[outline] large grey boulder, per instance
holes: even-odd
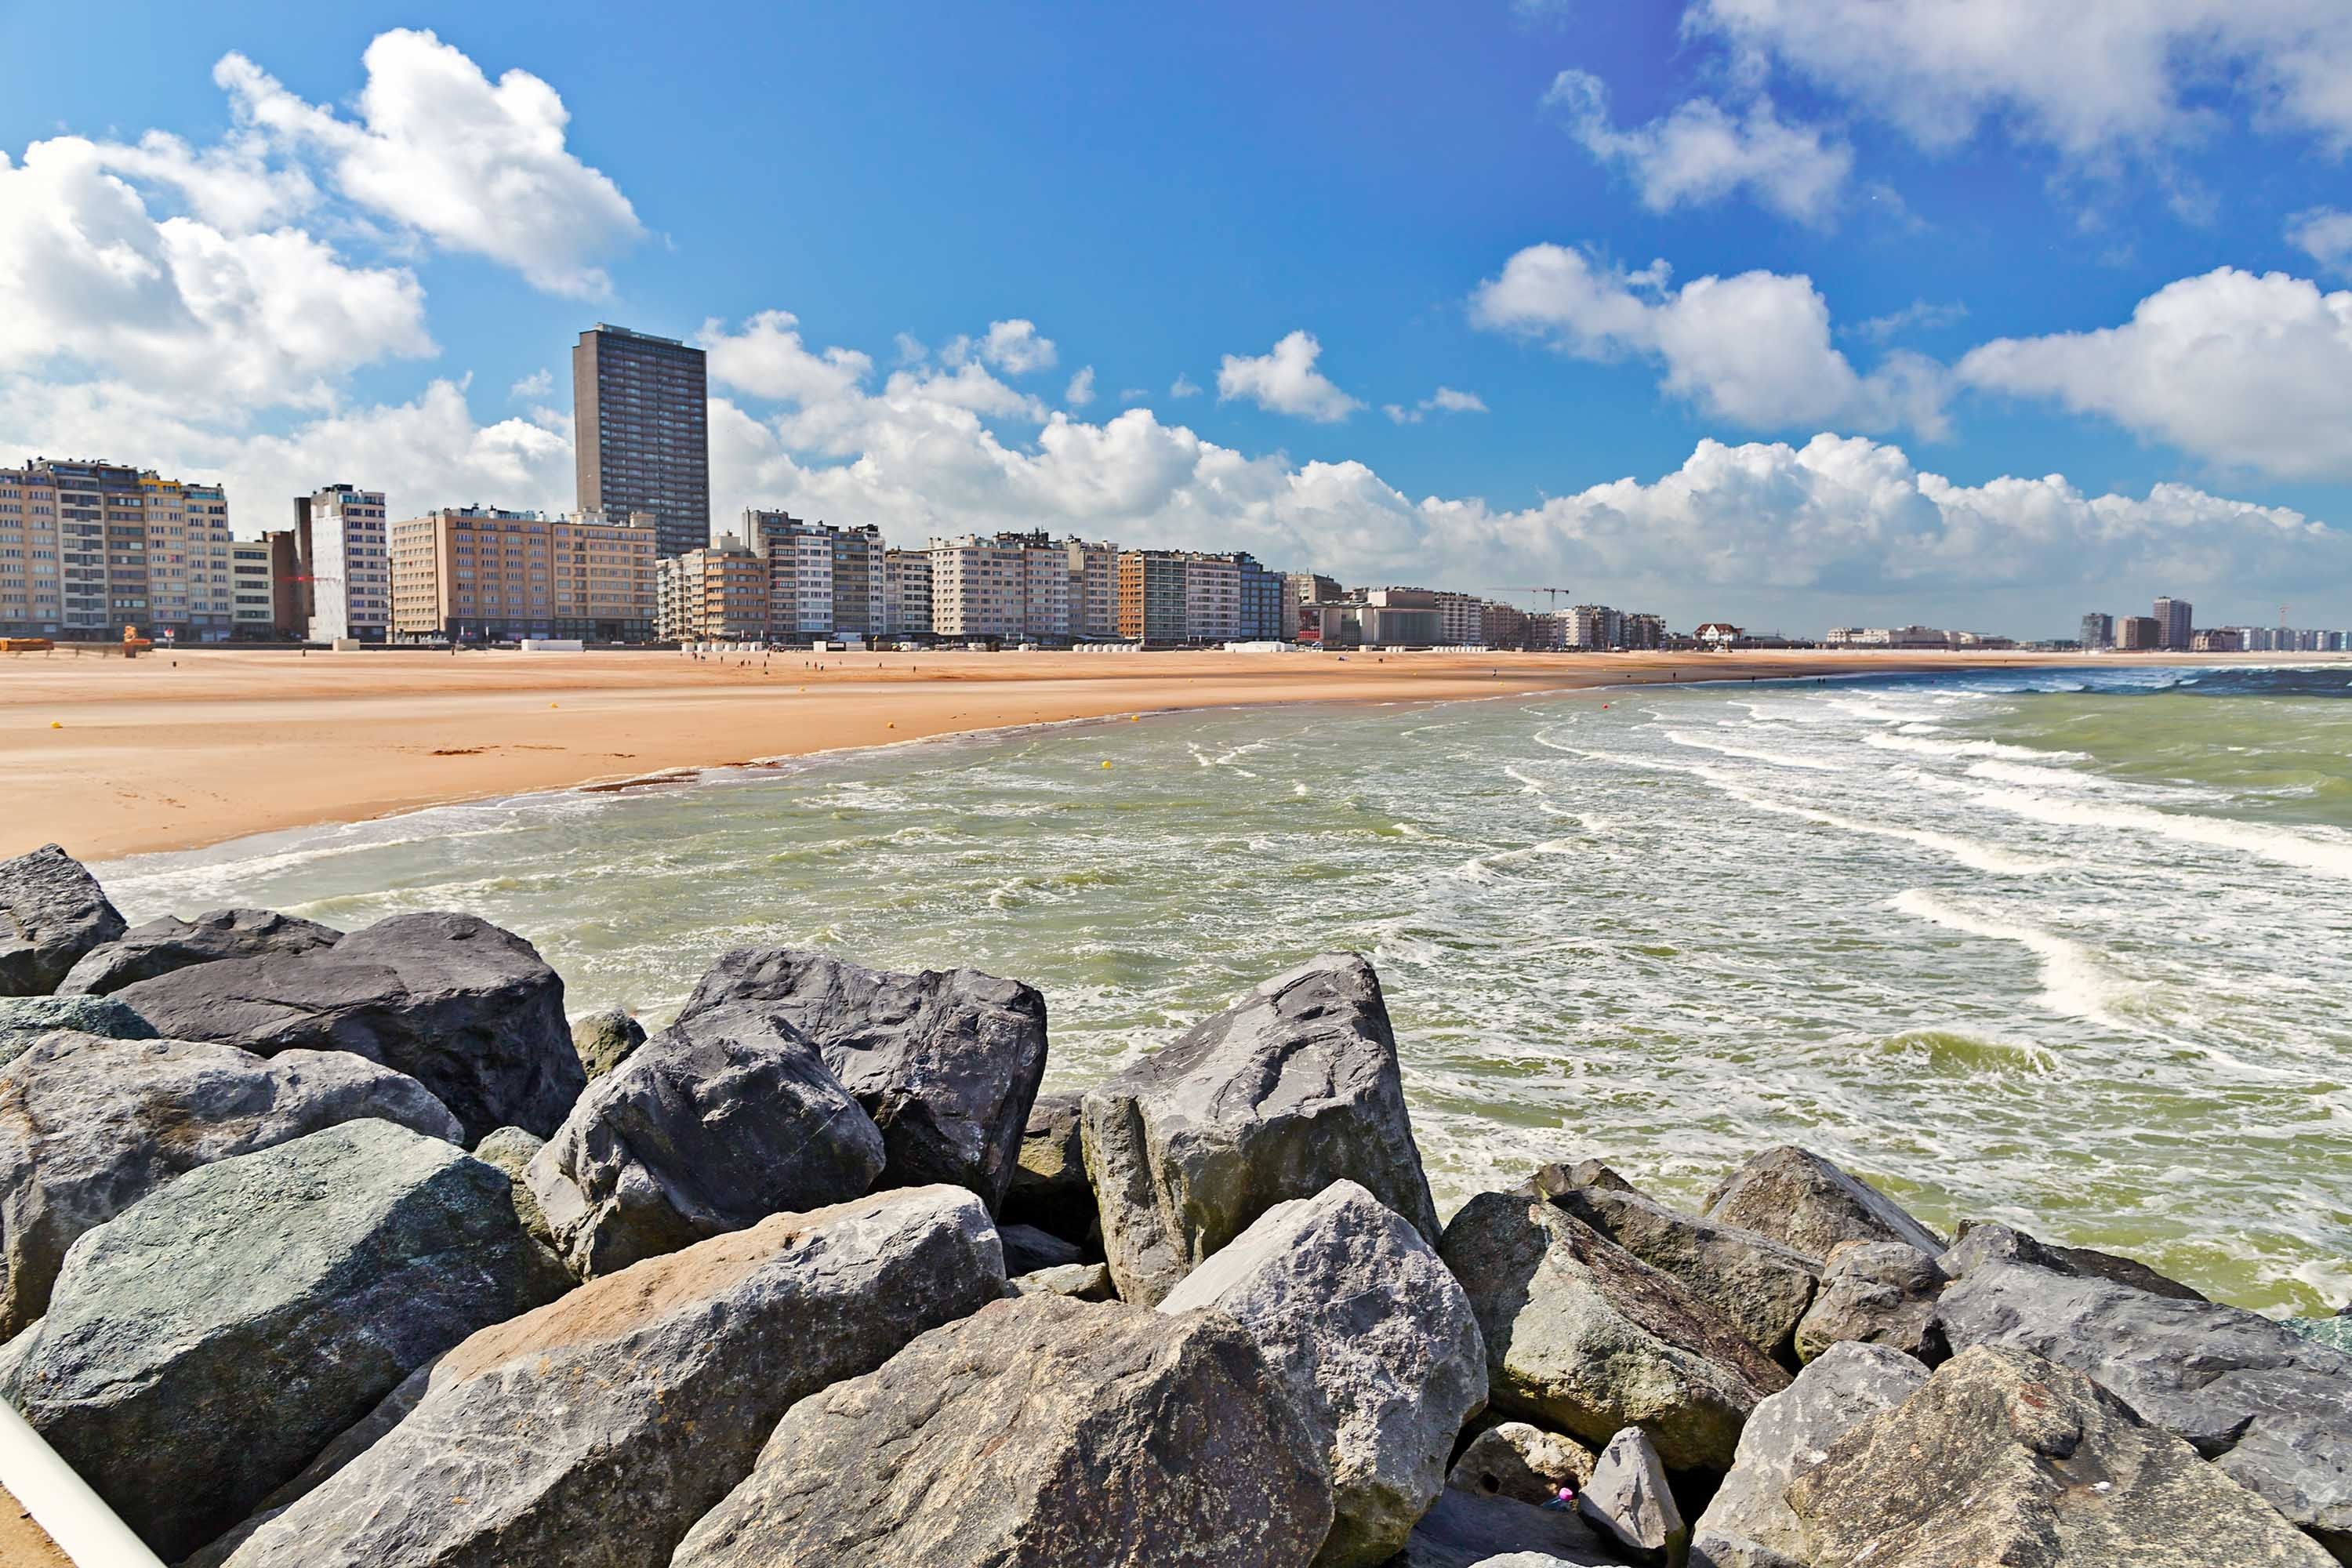
[[[1832,1443],[1862,1421],[1905,1400],[1927,1382],[1928,1370],[1915,1359],[1883,1346],[1847,1342],[1832,1345],[1807,1364],[1789,1387],[1759,1403],[1741,1433],[1731,1468],[1696,1523],[1690,1560],[1698,1568],[1786,1568],[1807,1560],[1802,1525],[1786,1500],[1790,1482],[1824,1460]]]
[[[1096,1198],[1086,1170],[1081,1123],[1083,1094],[1079,1092],[1040,1093],[1033,1103],[1000,1216],[1004,1222],[1028,1225],[1082,1245],[1094,1237],[1099,1229]]]
[[[1446,1485],[1487,1496],[1506,1498],[1539,1506],[1558,1500],[1562,1491],[1574,1492],[1588,1480],[1599,1458],[1591,1449],[1565,1436],[1523,1422],[1507,1421],[1483,1431],[1464,1448],[1448,1474]]]
[[[2328,1554],[2185,1443],[2142,1420],[2124,1400],[2078,1373],[2014,1348],[1975,1346],[1954,1357],[1904,1403],[1863,1421],[1832,1444],[1824,1458],[1788,1487],[1789,1500],[1805,1530],[1808,1568],[1943,1568],[1960,1563],[1995,1563],[2012,1568],[2253,1568],[2262,1564],[2329,1568]]]
[[[71,995],[0,997],[0,1068],[5,1068],[44,1037],[61,1030],[111,1038],[152,1039],[159,1037],[153,1026],[133,1009],[113,999]]]
[[[1115,1300],[1115,1290],[1106,1267],[1098,1263],[1070,1263],[1027,1272],[1008,1278],[1008,1285],[1017,1295],[1048,1294],[1088,1301]]]
[[[698,984],[677,1016],[682,1023],[703,1012],[751,1001],[769,1006],[817,1045],[830,1068],[880,1129],[887,1158],[881,1184],[891,1186],[946,1182],[969,1187],[997,1213],[1015,1170],[1025,1125],[1046,1059],[1047,1017],[1045,997],[1031,986],[967,968],[905,973],[870,970],[815,952],[780,949],[740,949],[727,953]]]
[[[1578,1512],[1637,1563],[1681,1565],[1687,1553],[1689,1531],[1672,1492],[1663,1462],[1641,1427],[1628,1427],[1616,1434],[1604,1447],[1587,1484],[1577,1497]]]
[[[418,912],[383,920],[323,950],[205,963],[131,984],[114,994],[173,1038],[220,1040],[268,1057],[289,1049],[350,1050],[416,1078],[457,1117],[469,1143],[505,1124],[550,1136],[586,1083],[563,1018],[562,982],[524,939],[470,915]]]
[[[1653,1267],[1672,1275],[1727,1318],[1759,1351],[1785,1362],[1790,1356],[1792,1336],[1812,1303],[1822,1263],[1757,1231],[1725,1223],[1686,1215],[1641,1195],[1596,1184],[1562,1185],[1549,1200]]]
[[[1974,1263],[1995,1258],[2025,1263],[2072,1277],[2102,1279],[2151,1294],[2194,1301],[2210,1300],[2194,1288],[2169,1278],[2135,1259],[2105,1252],[2044,1242],[2029,1234],[1998,1223],[1964,1220],[1952,1245],[1938,1264],[1948,1276],[1957,1277]]]
[[[456,1120],[415,1080],[350,1053],[289,1052],[268,1060],[219,1043],[115,1039],[62,1031],[48,1034],[0,1077],[0,1341],[13,1337],[43,1313],[68,1248],[79,1237],[188,1170],[263,1149],[346,1121],[374,1118],[452,1143],[461,1136]]]
[[[1825,1258],[1836,1246],[1844,1241],[1896,1241],[1935,1255],[1944,1250],[1944,1241],[1879,1191],[1819,1155],[1796,1146],[1780,1146],[1753,1157],[1711,1192],[1704,1210],[1706,1218],[1755,1230],[1811,1257]]]
[[[1997,1256],[1970,1258],[1957,1247],[1942,1260],[1947,1270],[1962,1270],[1937,1303],[1935,1326],[1954,1352],[1980,1345],[2028,1352],[2085,1374],[2127,1403],[2140,1416],[2189,1442],[2200,1455],[2352,1562],[2352,1358],[2308,1342],[2271,1320],[2225,1305],[2153,1294],[2099,1277],[2065,1274]]]
[[[497,1130],[476,1143],[473,1155],[507,1174],[512,1185],[511,1194],[519,1221],[526,1232],[560,1258],[562,1250],[528,1180],[529,1163],[545,1145],[545,1141],[519,1128],[509,1127]]]
[[[1008,1271],[1017,1274],[1087,1262],[1085,1249],[1053,1234],[1027,1226],[999,1221],[999,1234],[1005,1249]]]
[[[1356,1181],[1433,1240],[1439,1227],[1403,1101],[1395,1043],[1377,977],[1360,955],[1332,952],[1265,982],[1229,1010],[1202,1021],[1169,1047],[1127,1068],[1087,1095],[1082,1110],[1086,1160],[1099,1207],[1106,1255],[1122,1300],[1150,1305],[1276,1203],[1315,1195],[1338,1179]]]
[[[646,1031],[635,1016],[617,1005],[592,1014],[572,1026],[572,1044],[587,1078],[592,1081],[614,1069],[648,1038]]]
[[[1571,1510],[1558,1510],[1449,1486],[1414,1529],[1405,1549],[1384,1568],[1615,1568],[1624,1561],[1618,1549]]]
[[[473,1335],[406,1390],[387,1430],[249,1535],[226,1560],[239,1568],[504,1568],[510,1564],[593,1563],[604,1568],[662,1568],[689,1527],[746,1475],[779,1418],[803,1397],[878,1367],[913,1336],[996,1300],[1004,1286],[993,1229],[975,1196],[960,1189],[935,1186],[891,1191],[812,1213],[781,1215],[583,1286],[551,1305]]]
[[[1469,1296],[1486,1345],[1492,1405],[1597,1446],[1628,1425],[1643,1426],[1667,1465],[1677,1469],[1727,1468],[1743,1423],[1760,1400],[1788,1385],[1790,1374],[1675,1278],[1651,1267],[1553,1204],[1521,1194],[1482,1194],[1466,1204],[1444,1231],[1439,1251]]]
[[[1941,1359],[1941,1345],[1931,1326],[1937,1300],[1948,1279],[1933,1257],[1904,1243],[1844,1243],[1831,1256],[1818,1298],[1797,1328],[1794,1343],[1799,1358],[1810,1362],[1835,1342],[1862,1342],[1881,1344],[1929,1362]]]
[[[267,910],[235,908],[203,912],[191,921],[168,915],[129,929],[120,936],[84,953],[57,988],[62,994],[105,995],[131,984],[194,965],[225,960],[310,952],[334,945],[344,933],[321,924]]]
[[[0,863],[0,996],[27,996],[51,994],[83,953],[122,934],[127,924],[89,872],[55,843]]]
[[[1322,1568],[1368,1568],[1398,1551],[1444,1485],[1448,1457],[1464,1422],[1486,1404],[1486,1351],[1469,1302],[1459,1283],[1413,1227],[1358,1184],[1342,1180],[1314,1197],[1277,1205],[1181,1281],[1158,1306],[1163,1313],[1212,1309],[1235,1321],[1252,1336],[1318,1436],[1332,1478],[1335,1521],[1316,1563]]]
[[[541,1305],[571,1283],[515,1222],[505,1176],[448,1142],[380,1121],[357,1121],[188,1172],[80,1238],[68,1252],[46,1315],[0,1352],[0,1397],[5,1397],[162,1557],[177,1560],[236,1523],[420,1364],[479,1328]]]
[[[1031,1296],[1003,1301],[916,1339],[877,1371],[804,1398],[783,1416],[749,1476],[678,1546],[674,1568],[758,1568],[790,1563],[847,1568],[1164,1565],[1168,1568],[1299,1568],[1314,1556],[1332,1521],[1329,1484],[1315,1436],[1249,1337],[1231,1321],[1208,1311],[1171,1316],[1127,1306]]]
[[[600,1276],[783,1212],[842,1203],[866,1192],[884,1167],[883,1139],[811,1043],[765,1005],[703,1011],[664,1030],[593,1083],[528,1168],[528,1180],[568,1262],[583,1279]]]

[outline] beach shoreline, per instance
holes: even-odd
[[[696,660],[663,651],[549,654],[189,648],[127,660],[60,651],[0,658],[0,754],[13,806],[0,825],[0,856],[54,841],[95,860],[202,847],[264,833],[386,816],[438,805],[572,789],[608,791],[821,753],[1032,726],[1234,706],[1450,700],[1648,686],[1998,668],[2301,662],[2263,656],[2074,656],[2001,651],[1920,655],[1829,651],[1573,654],[1486,653],[785,653]]]

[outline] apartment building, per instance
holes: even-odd
[[[1238,583],[1238,637],[1245,641],[1277,640],[1284,637],[1284,611],[1286,595],[1287,574],[1268,569],[1245,552],[1234,554]]]
[[[305,556],[297,530],[266,531],[260,538],[268,550],[271,597],[269,627],[271,636],[288,638],[300,637],[306,631],[310,609]]]
[[[61,567],[62,539],[70,538],[80,546],[79,523],[74,535],[61,535],[58,480],[47,467],[37,462],[19,469],[0,469],[0,635],[56,636],[68,632]],[[93,555],[100,562],[95,594],[75,596],[104,599],[103,550],[74,549],[74,556]],[[82,567],[75,565],[77,586]]]
[[[1074,641],[1096,642],[1115,639],[1119,636],[1118,591],[1118,549],[1114,543],[1069,541],[1066,547],[1068,572],[1069,634]]]
[[[1610,649],[1621,646],[1622,624],[1622,614],[1610,606],[1596,605],[1575,605],[1568,612],[1566,633],[1567,647],[1580,649]]]
[[[1628,613],[1622,616],[1618,647],[1634,649],[1660,649],[1667,645],[1668,636],[1663,616],[1653,613]]]
[[[1184,556],[1185,609],[1184,641],[1215,644],[1241,638],[1240,573],[1237,559],[1232,556],[1189,553]]]
[[[270,544],[267,539],[231,542],[232,634],[239,637],[264,638],[275,636],[276,589]]]
[[[140,481],[145,514],[150,636],[209,642],[226,639],[234,628],[234,608],[230,549],[232,542],[226,494],[219,485],[172,480],[143,472]]]
[[[884,630],[886,635],[922,637],[933,632],[931,560],[929,551],[894,549],[884,552]]]
[[[2152,618],[2158,623],[2159,640],[2156,646],[2165,649],[2189,649],[2193,635],[2193,606],[2190,602],[2164,596],[2154,600]]]
[[[715,542],[658,562],[658,634],[664,640],[688,641],[766,642],[773,633],[775,558],[731,532],[720,535]]]
[[[601,322],[581,335],[572,352],[577,498],[579,512],[621,517],[646,511],[654,516],[660,556],[673,556],[710,543],[706,356],[704,351],[676,341]]]
[[[221,486],[164,479],[153,471],[96,461],[58,461],[37,458],[19,469],[0,469],[0,625],[19,634],[113,638],[127,626],[144,636],[189,640],[224,640],[233,631],[235,610],[228,504]]]
[[[1026,642],[1047,645],[1065,645],[1073,640],[1067,543],[1052,542],[1045,532],[1019,536],[1024,593],[1022,639]]]
[[[1464,647],[1484,644],[1483,603],[1474,595],[1454,591],[1438,591],[1434,595],[1437,613],[1437,641],[1441,646]]]
[[[1184,554],[1169,551],[1141,550],[1122,552],[1119,557],[1119,637],[1147,646],[1181,646],[1187,638],[1188,571]]]
[[[2116,641],[2116,618],[2110,614],[2094,612],[2085,614],[2081,620],[2079,637],[2080,645],[2088,651],[2112,647]]]
[[[1482,641],[1491,648],[1518,649],[1528,646],[1528,615],[1514,606],[1497,602],[1486,601],[1481,604]]]
[[[307,635],[313,642],[352,637],[365,642],[389,641],[391,623],[391,584],[384,494],[338,482],[296,500],[297,535],[309,541],[310,615]]]
[[[477,641],[549,637],[639,642],[655,635],[658,520],[642,511],[624,520],[593,513],[572,516],[469,506],[445,509],[392,523],[388,533],[392,582],[394,639]]]

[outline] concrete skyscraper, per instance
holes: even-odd
[[[2153,616],[2159,628],[2159,647],[2166,649],[2187,649],[2190,647],[2193,634],[2193,607],[2191,602],[2167,597],[2158,597],[2153,604]]]
[[[647,511],[655,517],[658,555],[672,557],[710,543],[706,357],[704,352],[678,342],[602,323],[582,334],[572,352],[578,510],[619,518]]]

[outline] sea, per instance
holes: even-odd
[[[1410,1107],[1442,1212],[1547,1160],[1598,1156],[1654,1194],[1691,1205],[1743,1157],[1783,1142],[1811,1146],[1878,1184],[1937,1228],[1977,1217],[2137,1257],[2225,1300],[2274,1313],[2331,1310],[2352,1292],[2352,668],[2090,668],[1658,686],[1431,704],[1256,707],[1051,726],[806,758],[615,792],[538,794],[113,862],[100,875],[132,920],[234,904],[276,907],[348,929],[405,910],[468,910],[527,935],[563,975],[574,1015],[618,1003],[658,1026],[719,952],[745,943],[814,946],[886,969],[970,965],[1035,984],[1051,1009],[1049,1087],[1085,1087],[1311,953],[1351,948],[1375,962],[1396,1027]]]

